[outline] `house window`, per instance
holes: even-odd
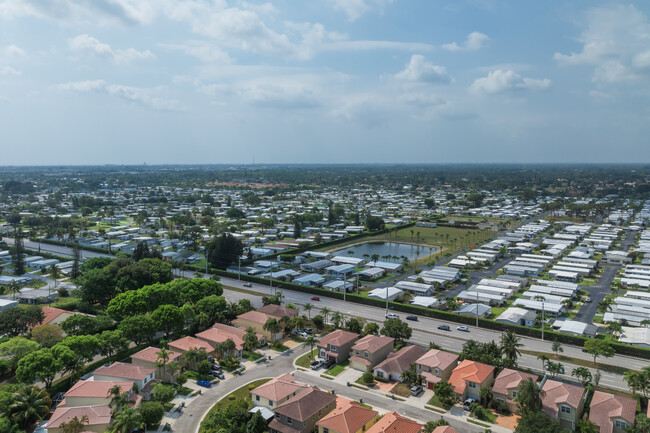
[[[330,345],[330,351],[335,352],[336,354],[337,350],[337,346],[333,345]]]
[[[291,425],[292,423],[292,418],[288,417],[287,418],[287,424]]]
[[[570,414],[571,412],[571,407],[564,405],[562,405],[561,408],[561,412],[563,413]]]
[[[512,396],[514,399],[517,395],[519,393],[515,390],[513,391],[512,392]]]
[[[260,396],[256,395],[255,398],[256,396],[256,401],[260,401]]]
[[[477,384],[473,382],[468,382],[468,386],[471,388],[476,388],[477,386]]]
[[[439,369],[437,368],[436,367],[434,371],[435,375],[439,375]]]
[[[358,357],[360,353],[359,350],[356,350],[356,354]]]
[[[616,427],[622,429],[626,429],[627,427],[627,423],[621,420],[615,420],[614,423]]]
[[[273,401],[269,400],[269,406],[273,407],[271,406],[273,406]]]
[[[377,377],[382,378],[384,377],[384,375],[382,371],[377,371],[376,374]]]
[[[323,433],[329,433],[329,429],[327,428],[323,428]]]
[[[367,351],[365,352],[364,353],[364,357],[367,358],[368,358],[369,354]]]

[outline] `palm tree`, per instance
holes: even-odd
[[[327,325],[328,322],[328,318],[329,314],[331,311],[329,308],[325,307],[323,309],[322,307],[320,311],[323,316],[324,316],[324,320]]]
[[[230,354],[236,349],[236,345],[232,339],[229,338],[223,342],[223,346],[224,352],[226,355]]]
[[[563,348],[561,343],[559,341],[555,340],[552,344],[552,351],[556,353],[556,357],[560,355],[558,354],[563,352]]]
[[[282,327],[275,318],[269,318],[265,323],[263,326],[263,329],[268,332],[271,336],[271,340],[275,341],[275,335],[282,331]]]
[[[121,387],[119,385],[115,385],[109,389],[107,396],[111,398],[109,404],[113,411],[113,413],[117,413],[121,411],[123,407],[125,407],[129,404],[129,400],[128,393],[124,392],[123,394]]]
[[[87,415],[83,415],[80,419],[76,416],[71,420],[67,423],[63,423],[59,426],[63,431],[63,433],[82,433],[85,429],[85,425],[89,424],[89,420]]]
[[[513,364],[516,365],[516,360],[521,354],[518,348],[523,346],[523,344],[519,343],[519,339],[515,333],[511,330],[505,331],[505,333],[501,335],[500,347],[504,356],[509,359],[513,360]]]
[[[26,386],[13,394],[12,397],[13,402],[9,405],[8,414],[12,419],[24,429],[30,427],[34,422],[42,420],[50,411],[51,405],[51,401],[48,393],[31,386]]]
[[[163,347],[157,353],[156,351],[157,358],[155,362],[156,367],[158,368],[162,368],[162,374],[163,382],[166,378],[166,367],[168,360],[169,362],[170,356],[169,351]]]
[[[339,312],[337,310],[332,316],[332,322],[337,330],[338,328],[339,330],[342,321],[344,320],[344,316]]]
[[[546,355],[542,354],[537,357],[537,359],[541,361],[542,363],[544,373],[546,373],[546,363],[549,359]]]
[[[480,392],[480,402],[485,408],[489,405],[493,398],[493,394],[491,388],[487,387],[481,387]]]
[[[246,327],[246,332],[243,339],[244,341],[243,345],[245,350],[252,353],[254,351],[258,348],[260,344],[255,331],[253,327]]]
[[[622,327],[620,323],[612,321],[608,321],[607,323],[606,321],[607,329],[613,334],[611,335],[615,338],[619,338],[621,333],[622,333]]]
[[[305,343],[310,345],[310,358],[314,357],[313,356],[313,347],[316,342],[316,340],[313,334],[309,334],[305,339]]]
[[[111,432],[114,433],[129,433],[140,426],[142,422],[141,415],[132,408],[125,408],[116,415],[114,417],[113,426]]]
[[[15,294],[19,292],[20,292],[20,285],[14,280],[12,280],[5,286],[8,293],[12,294],[14,299],[15,299]]]
[[[549,360],[546,364],[546,369],[551,376],[551,378],[555,378],[558,374],[564,373],[564,369],[563,364],[562,364],[558,362],[553,362]]]
[[[307,312],[308,312],[308,320],[311,321],[311,319],[310,312],[313,307],[312,304],[308,303],[307,303],[303,306],[303,310]]]
[[[207,354],[204,348],[199,349],[193,348],[184,353],[183,356],[186,362],[190,366],[192,370],[196,370],[198,367],[198,365],[202,360],[207,359]]]
[[[591,384],[592,380],[593,377],[591,373],[587,368],[583,367],[578,367],[573,369],[571,375],[575,377],[581,381],[582,385],[586,387],[586,386]]]
[[[527,380],[521,382],[518,387],[517,394],[514,400],[517,402],[520,415],[537,412],[542,409],[542,399],[545,393],[537,385],[532,379],[528,378]]]

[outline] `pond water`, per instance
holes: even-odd
[[[401,243],[389,242],[368,242],[336,251],[332,255],[343,256],[349,256],[347,251],[353,251],[351,257],[362,258],[364,254],[371,256],[377,253],[380,257],[380,261],[386,261],[387,259],[381,257],[387,255],[399,257],[404,256],[412,261],[425,256],[436,252],[438,248],[432,247],[420,246]],[[399,258],[398,262],[402,260]],[[392,259],[388,261],[394,261]]]

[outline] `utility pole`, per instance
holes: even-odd
[[[238,256],[238,280],[242,279],[241,278],[241,256]]]
[[[479,292],[476,292],[476,326],[478,329],[479,325]]]
[[[388,286],[389,286],[388,282],[384,283],[386,284],[386,315],[388,314]]]

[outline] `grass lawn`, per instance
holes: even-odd
[[[191,389],[183,386],[179,389],[178,389],[177,393],[180,395],[186,396],[192,393],[194,391]]]
[[[277,346],[271,345],[270,348],[275,351],[278,352],[283,352],[289,349],[287,346],[283,345]]]
[[[255,352],[250,352],[244,351],[244,358],[249,361],[255,361],[263,357],[263,355],[259,353]]]
[[[444,405],[436,395],[434,395],[429,401],[428,403],[429,405],[441,408],[445,410],[449,410],[452,406],[453,405]]]
[[[309,370],[310,364],[319,351],[316,347],[312,352],[309,352],[304,355],[300,357],[296,360],[296,365],[300,367],[302,367]]]
[[[625,367],[606,364],[601,364],[599,361],[595,364],[590,360],[575,358],[564,355],[559,355],[553,354],[549,356],[549,354],[545,352],[541,352],[525,350],[521,350],[522,353],[526,353],[531,355],[538,356],[544,355],[549,357],[551,359],[558,360],[562,362],[567,362],[582,366],[593,368],[597,368],[602,370],[616,373],[621,375],[630,369]]]
[[[588,279],[584,278],[579,284],[583,286],[592,286],[596,284],[597,282],[596,280],[592,279]]]
[[[405,397],[409,397],[410,395],[410,389],[406,384],[402,383],[397,383],[391,390],[392,393],[398,396]]]
[[[250,390],[256,388],[272,379],[266,379],[259,379],[247,385],[244,385],[227,396],[225,396],[213,406],[205,417],[208,418],[210,413],[226,409],[233,401],[246,401],[251,408],[252,404]],[[205,433],[206,431],[202,424],[199,433]],[[234,398],[230,399],[232,395]]]
[[[344,371],[345,369],[349,364],[349,360],[346,360],[340,364],[337,364],[328,369],[326,373],[332,376],[336,376]]]

